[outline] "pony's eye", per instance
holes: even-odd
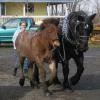
[[[87,23],[85,26],[85,28],[86,30],[89,26]]]

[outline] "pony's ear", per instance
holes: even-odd
[[[96,14],[97,13],[93,14],[90,16],[89,17],[90,20],[93,20],[95,18]]]

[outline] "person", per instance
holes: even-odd
[[[16,61],[14,70],[13,75],[16,76],[17,70],[19,66],[19,60],[18,55],[16,51],[16,48],[15,43],[19,33],[25,31],[27,27],[27,22],[25,21],[21,21],[20,24],[20,29],[16,30],[16,31],[13,36],[12,40],[14,49],[14,53],[16,58]],[[28,71],[29,61],[26,57],[24,63],[24,71],[27,72]]]

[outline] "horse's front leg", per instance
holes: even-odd
[[[67,60],[63,63],[62,64],[63,71],[64,79],[63,85],[64,89],[66,89],[73,90],[71,88],[71,84],[70,84],[68,79],[69,71],[69,61]]]
[[[57,75],[57,71],[56,71],[56,75],[54,80],[54,84],[61,84],[59,80]],[[55,62],[56,70],[59,70],[58,69],[58,61]]]
[[[84,61],[84,57],[83,52],[82,54],[74,58],[75,62],[77,66],[77,71],[75,75],[71,77],[70,81],[72,85],[76,85],[80,79],[81,76],[84,70],[84,66],[83,65]]]
[[[25,81],[25,78],[23,70],[24,60],[26,58],[22,57],[19,57],[20,67],[20,78],[19,82],[20,86],[23,86]]]

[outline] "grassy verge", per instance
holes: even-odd
[[[89,43],[89,47],[92,48],[100,48],[100,43],[98,44],[94,43],[96,44],[92,43]]]

